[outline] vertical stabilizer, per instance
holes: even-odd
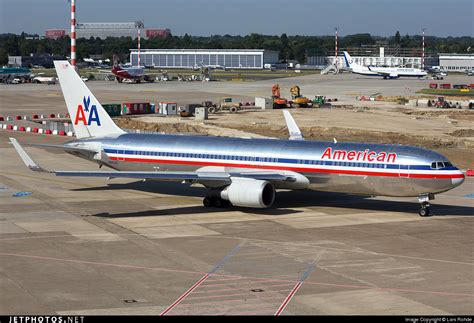
[[[68,61],[54,61],[56,71],[71,120],[77,138],[99,137],[116,136],[125,133],[113,121],[95,97],[87,87],[78,74]]]

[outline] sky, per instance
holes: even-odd
[[[421,34],[421,29],[426,28],[426,35],[445,37],[450,36],[474,36],[474,0],[281,0],[87,0],[76,0],[77,22],[129,22],[143,20],[146,28],[170,28],[173,35],[181,36],[187,33],[194,36],[225,35],[246,35],[254,32],[269,35],[333,35],[336,25],[339,29],[339,35],[345,35],[359,33],[368,33],[379,36],[392,36],[398,31],[403,35]],[[0,33],[19,33],[23,31],[43,35],[46,29],[70,29],[70,3],[66,0],[0,0]]]

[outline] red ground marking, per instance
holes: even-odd
[[[294,287],[290,293],[286,298],[277,311],[276,310],[275,316],[279,316],[281,313],[286,307],[301,286],[302,284],[302,282],[298,282]]]
[[[201,284],[209,277],[209,274],[206,274],[180,297],[164,311],[159,315],[162,316],[163,316],[167,314],[168,313],[180,303],[184,299],[190,294],[191,294],[193,290],[194,290]]]

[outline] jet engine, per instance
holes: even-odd
[[[267,181],[244,178],[232,178],[232,183],[220,192],[220,197],[225,200],[229,201],[235,206],[259,208],[267,208],[271,206],[275,199],[275,190],[272,184]]]

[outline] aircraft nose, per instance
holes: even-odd
[[[451,179],[453,187],[456,187],[462,184],[465,180],[465,176],[462,171],[459,171],[458,169],[458,174],[455,174],[458,176],[456,176]]]

